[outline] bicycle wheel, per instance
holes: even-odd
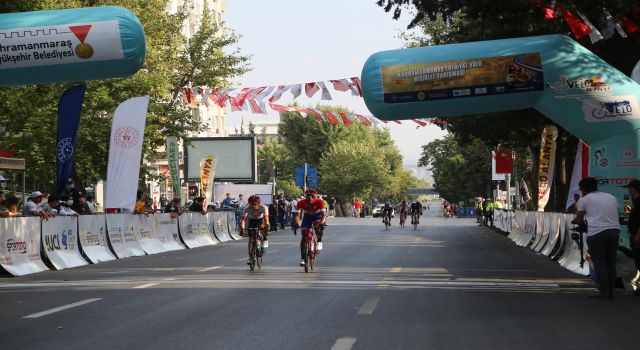
[[[256,263],[258,268],[261,269],[263,264],[263,249],[261,244],[261,246],[260,248],[256,250]],[[264,244],[263,242],[261,243]]]
[[[316,254],[314,252],[310,252],[309,257],[309,268],[312,272],[313,271],[315,266],[315,262]]]
[[[256,245],[255,240],[253,235],[250,235],[250,239],[249,258],[249,266],[251,271],[254,271],[256,262]]]

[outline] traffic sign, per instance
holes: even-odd
[[[318,183],[318,176],[317,167],[307,166],[307,175],[308,177],[307,186],[312,187],[317,187]],[[305,166],[300,166],[295,168],[295,182],[296,186],[300,187],[304,187],[305,177]]]

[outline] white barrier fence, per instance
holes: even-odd
[[[0,265],[7,271],[15,276],[19,276],[44,271],[48,269],[41,259],[40,248],[41,250],[41,219],[36,217],[29,217],[25,218],[5,218],[0,220]]]
[[[19,276],[48,270],[46,260],[57,270],[108,261],[123,258],[185,249],[218,244],[219,240],[214,235],[214,230],[225,241],[240,239],[233,236],[235,229],[235,212],[217,212],[204,215],[197,213],[186,213],[177,218],[172,218],[170,214],[142,215],[121,214],[93,215],[75,217],[65,216],[44,220],[38,217],[0,218],[0,266],[13,275]]]
[[[44,249],[46,256],[53,266],[58,270],[86,265],[87,261],[81,256],[80,249],[78,242],[78,231],[77,218],[69,216],[58,216],[42,221],[42,237]]]
[[[80,246],[85,256],[94,264],[101,262],[115,260],[116,256],[111,251],[107,242],[106,225],[106,219],[104,215],[98,214],[96,215],[84,215],[78,217],[78,226]]]
[[[575,216],[571,214],[556,213],[494,210],[494,225],[503,232],[509,233],[509,238],[519,246],[528,247],[538,253],[547,256],[556,261],[565,268],[571,271],[584,276],[589,275],[589,263],[583,260],[587,253],[586,236],[583,240],[582,250],[578,243],[571,238],[571,230],[574,226],[571,222]]]

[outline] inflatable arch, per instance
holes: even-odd
[[[145,55],[145,41],[143,28],[135,15],[125,8],[110,6],[101,7],[0,14],[0,86],[11,86],[93,80],[131,76],[142,67]]]
[[[450,117],[529,108],[535,108],[573,134],[590,144],[590,174],[598,178],[600,189],[613,194],[619,199],[621,211],[626,189],[621,187],[640,175],[640,85],[570,38],[560,35],[530,37],[406,49],[375,53],[366,61],[362,74],[362,80],[365,103],[373,114],[384,120],[436,117]]]

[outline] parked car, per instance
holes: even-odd
[[[382,204],[380,204],[376,205],[372,212],[372,215],[374,218],[383,216],[382,215],[382,211],[384,207],[384,203]],[[392,211],[392,218],[396,217],[395,216],[395,207]]]

